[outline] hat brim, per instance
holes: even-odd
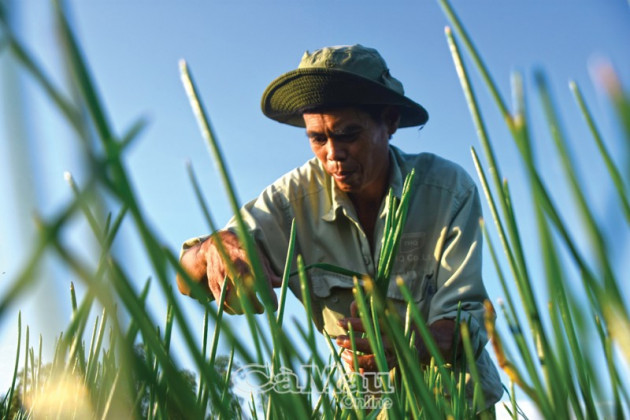
[[[302,112],[306,109],[314,107],[328,107],[362,105],[393,105],[398,107],[400,111],[400,120],[399,127],[409,127],[423,125],[428,121],[428,113],[422,106],[397,92],[381,84],[349,72],[334,69],[320,68],[307,68],[294,70],[275,79],[267,88],[263,94],[261,105],[262,111],[266,116],[279,122],[298,127],[305,127]]]

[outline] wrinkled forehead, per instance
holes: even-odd
[[[372,119],[368,113],[356,107],[341,107],[332,109],[307,111],[302,114],[307,132],[315,130],[321,132],[326,131],[343,132],[368,128]]]

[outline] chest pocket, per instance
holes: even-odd
[[[337,321],[342,318],[350,316],[350,305],[353,299],[352,289],[355,285],[351,276],[335,273],[316,268],[309,271],[308,276],[311,286],[311,291],[313,295],[313,317],[317,327],[321,330],[324,329],[332,337],[346,333],[338,326]]]
[[[345,333],[337,324],[338,320],[344,317],[350,316],[350,305],[354,298],[352,291],[354,284],[352,277],[315,268],[309,274],[314,301],[313,307],[315,320],[318,328],[325,329],[332,337]],[[431,300],[436,290],[435,280],[432,272],[427,273],[420,271],[411,270],[393,275],[388,290],[387,297],[394,303],[397,310],[402,319],[406,317],[407,303],[396,282],[396,278],[402,278],[406,286],[410,291],[414,303],[426,321],[428,314]]]
[[[388,290],[387,297],[394,302],[400,316],[405,319],[407,308],[407,302],[397,283],[397,279],[400,277],[411,294],[413,304],[419,309],[420,313],[426,322],[428,315],[432,298],[436,291],[436,282],[432,271],[429,272],[412,270],[393,274]]]
[[[405,285],[410,291],[413,302],[420,311],[425,320],[428,315],[431,300],[436,291],[436,283],[434,274],[435,266],[435,260],[427,246],[427,239],[424,231],[403,233],[401,239],[393,268],[393,272],[387,294],[388,298],[395,303],[399,313],[403,319],[406,314],[407,303],[397,284],[397,279],[401,277]]]
[[[314,268],[309,271],[308,276],[311,280],[312,290],[317,298],[327,298],[331,296],[332,290],[336,288],[347,289],[352,289],[354,285],[353,277],[324,270],[320,268]]]

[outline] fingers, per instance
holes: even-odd
[[[355,337],[355,346],[356,350],[365,353],[371,353],[373,352],[370,345],[368,338]],[[344,348],[348,350],[353,350],[351,340],[349,336],[345,335],[337,336],[336,341],[337,345]]]
[[[251,303],[253,311],[258,314],[264,312],[264,307],[256,294],[256,288],[249,259],[246,252],[241,246],[237,236],[232,231],[221,231],[214,234],[206,246],[207,272],[207,287],[218,301],[225,283],[226,291],[225,307],[232,313],[242,314],[244,310],[241,303],[241,298],[247,299]],[[274,272],[268,259],[260,250],[258,253],[266,279],[266,283],[271,301],[272,306],[276,311],[278,304],[278,300],[273,288],[282,286],[282,279]],[[233,279],[239,279],[239,288]],[[229,281],[225,282],[226,277]]]
[[[375,356],[372,354],[364,355],[356,354],[350,350],[348,351],[344,351],[341,355],[341,357],[344,362],[349,367],[351,371],[355,372],[356,370],[354,359],[355,355],[357,360],[357,364],[359,368],[359,373],[363,374],[365,372],[374,372],[378,371],[378,369]]]
[[[273,289],[273,285],[272,281],[268,277],[268,281],[267,283],[271,300],[271,303],[274,311],[278,310],[278,299],[277,295]]]
[[[259,251],[260,260],[263,266],[264,271],[267,279],[267,283],[268,289],[271,299],[272,306],[275,312],[278,307],[278,299],[276,294],[273,288],[282,286],[282,279],[280,276],[276,275],[272,268],[268,258],[263,254]]]
[[[261,262],[263,267],[262,267],[269,281],[271,287],[273,288],[282,286],[282,277],[277,275],[272,268],[269,260],[263,253],[259,251],[259,259]]]
[[[207,261],[205,254],[202,250],[204,242],[200,242],[184,250],[180,258],[180,263],[183,269],[187,274],[189,279],[198,284],[207,292],[209,291],[206,279]],[[191,287],[187,280],[179,272],[176,276],[176,278],[178,289],[182,294],[190,296],[191,294]]]
[[[338,321],[338,325],[344,329],[344,330],[349,331],[351,326],[353,331],[362,333],[365,332],[365,329],[362,322],[360,318],[354,317],[349,318],[343,318]]]
[[[264,312],[264,306],[259,299],[256,293],[256,288],[255,279],[250,270],[249,265],[247,267],[247,273],[241,277],[242,281],[241,286],[247,298],[252,305],[254,312],[259,314]],[[265,273],[265,287],[267,287],[267,292],[271,301],[271,306],[274,311],[277,310],[278,304],[277,296],[273,288],[278,278],[273,272],[268,264],[265,267],[266,258],[262,260]],[[281,279],[279,281],[281,285]]]
[[[339,335],[336,339],[337,345],[345,349],[340,356],[352,371],[356,371],[355,362],[355,358],[361,374],[365,372],[375,372],[379,371],[376,361],[376,357],[368,339],[360,336],[361,334],[366,332],[365,328],[359,316],[358,305],[353,300],[350,306],[351,317],[347,318],[343,318],[338,321],[338,325],[345,330],[355,332],[355,345],[353,350],[351,338],[347,335]],[[385,352],[385,358],[388,368],[394,367],[397,363],[396,358],[393,353],[391,345],[385,337],[381,335],[381,338]]]
[[[359,318],[358,309],[357,303],[354,299],[351,303],[350,307],[351,315],[354,318]]]
[[[236,279],[225,275],[227,271],[218,265],[208,265],[208,286],[214,297],[217,303],[220,299],[222,288],[226,288],[225,294],[224,307],[229,314],[243,314],[245,310],[242,301],[244,299],[250,303],[253,312],[259,314],[264,312],[264,307],[256,294],[256,288],[254,279],[247,264],[239,264],[237,261],[236,270],[239,273]],[[270,295],[272,307],[276,309],[278,305],[277,301],[277,297],[270,284],[267,281],[267,285]]]
[[[242,278],[248,276],[250,271],[245,252],[241,247],[236,235],[228,231],[215,232],[212,237],[205,245],[204,249],[207,262],[207,275],[206,275],[208,287],[217,302],[220,300],[222,288],[226,288],[226,294],[224,304],[224,308],[228,313],[235,314],[239,314],[243,313],[239,296],[239,289],[234,282],[235,277]],[[231,263],[230,271],[223,257],[223,253]]]
[[[224,302],[224,308],[228,310],[228,313],[235,314],[242,314],[246,311],[242,303],[245,301],[249,302],[253,312],[259,314],[264,312],[264,307],[257,297],[253,284],[253,276],[245,276],[239,280],[241,282],[240,286],[234,283],[233,279],[229,279],[226,283],[226,287],[230,287],[226,293],[226,298]]]
[[[374,351],[371,346],[368,338],[360,336],[365,334],[365,328],[360,318],[343,318],[338,321],[338,325],[345,330],[348,331],[352,330],[355,334],[355,349],[363,353],[373,353]],[[338,345],[348,350],[353,350],[351,341],[349,335],[340,335],[335,339]],[[383,347],[386,353],[391,353],[393,348],[385,336],[380,336],[380,339],[383,344]]]
[[[259,314],[264,312],[264,307],[256,294],[256,290],[253,276],[246,274],[238,279],[238,286],[233,279],[228,278],[220,283],[217,281],[209,283],[212,292],[217,302],[219,302],[221,294],[221,287],[227,288],[224,302],[224,306],[230,314],[243,314],[245,310],[242,303],[242,299],[247,300],[251,305],[253,312]],[[278,305],[277,296],[270,285],[268,284],[272,308],[276,310]]]
[[[366,372],[377,372],[381,371],[378,367],[375,354],[360,354],[351,350],[342,351],[341,358],[351,371],[356,372],[355,357],[359,369],[359,373],[363,374]],[[391,369],[397,365],[396,357],[393,355],[386,354],[385,359],[387,365],[387,369]]]

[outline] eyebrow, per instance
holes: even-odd
[[[332,130],[332,134],[334,135],[338,135],[355,134],[355,133],[363,130],[363,126],[362,126],[358,124],[351,124],[349,125],[344,127],[340,129],[336,129]]]
[[[362,126],[358,124],[351,124],[338,129],[334,129],[330,131],[330,135],[334,137],[338,136],[342,136],[350,134],[355,134],[363,130]],[[310,137],[310,136],[324,134],[323,132],[312,130],[306,130],[306,135]]]

